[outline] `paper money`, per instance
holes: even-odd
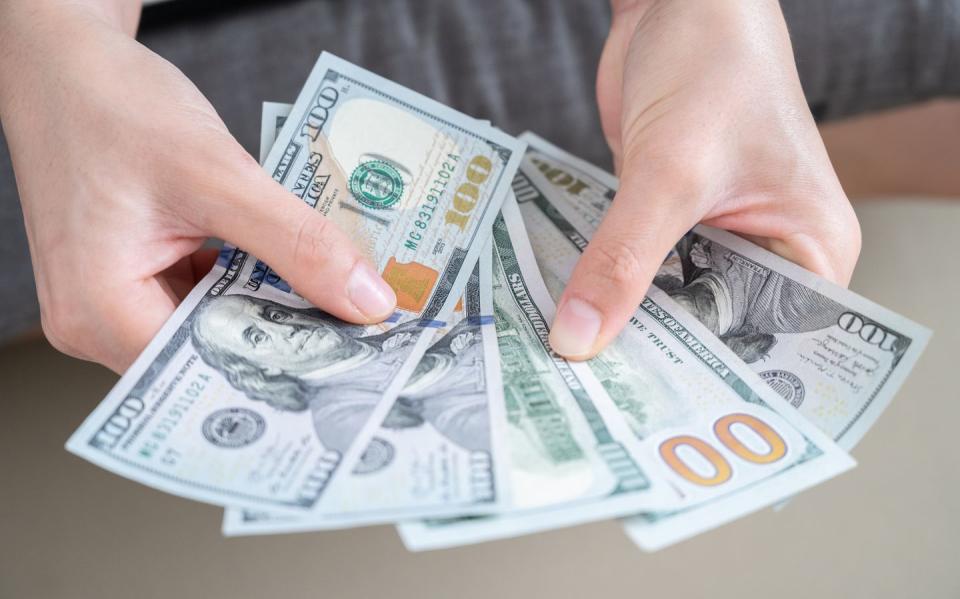
[[[466,292],[445,325],[434,334],[435,339],[364,453],[360,464],[337,489],[348,494],[350,501],[333,501],[349,508],[341,513],[295,515],[226,508],[222,530],[226,536],[299,532],[362,525],[413,517],[435,517],[451,514],[491,514],[504,505],[507,481],[497,466],[503,435],[498,429],[505,423],[502,392],[490,297],[492,248],[489,243],[467,285]],[[293,106],[289,104],[265,102],[262,109],[261,157],[269,151]]]
[[[638,444],[604,389],[585,364],[569,362],[553,353],[547,341],[555,307],[540,277],[518,207],[508,199],[494,227],[494,307],[509,422],[512,503],[510,516],[402,524],[399,528],[408,548],[420,550],[482,541],[534,530],[557,527],[574,513],[579,520],[614,517],[652,506],[674,505],[678,497],[650,473],[656,466],[640,452]],[[604,500],[605,509],[597,510],[598,500]]]
[[[654,282],[696,317],[793,406],[847,450],[854,446],[879,417],[916,363],[930,336],[929,330],[850,291],[837,286],[737,236],[705,226],[698,226],[675,247]],[[618,189],[615,177],[528,132],[521,137],[529,143],[524,168],[536,170],[550,184],[557,208],[580,226],[581,231],[589,240]]]
[[[506,422],[492,313],[490,252],[481,255],[481,260],[468,283],[463,301],[425,354],[355,468],[331,493],[345,493],[349,496],[332,503],[347,507],[341,512],[298,516],[227,508],[222,531],[228,536],[309,531],[396,521],[404,518],[493,513],[504,505],[509,481],[498,467]]]
[[[673,510],[696,504],[710,504],[694,528],[663,518],[649,535],[655,536],[647,545],[669,542],[719,524],[793,494],[851,467],[854,462],[822,433],[798,416],[789,406],[692,317],[681,320],[682,311],[666,295],[654,290],[644,301],[624,332],[597,358],[585,363],[612,399],[641,452],[649,471],[678,491]],[[500,538],[620,515],[617,503],[628,504],[631,489],[576,506],[561,506],[540,512],[458,521],[435,521],[400,525],[401,535],[409,549],[430,549]],[[548,198],[549,187],[533,173],[529,178],[519,173],[514,188],[539,269],[553,298],[558,298],[587,240],[558,212]],[[749,494],[738,495],[735,491],[749,486]]]
[[[263,102],[261,113],[261,130],[259,150],[259,164],[264,164],[283,127],[293,108],[293,104],[274,102]]]
[[[835,342],[844,334],[836,330],[815,331],[806,347],[782,328],[768,331],[761,344],[781,343],[780,366],[752,361],[750,366],[796,408],[799,404],[796,393],[804,389],[794,372],[803,372],[817,397],[800,409],[801,413],[845,448],[851,448],[877,418],[911,369],[929,336],[928,331],[844,289],[839,288],[735,236],[705,227],[697,227],[668,257],[656,281],[672,289],[671,295],[683,301],[684,291],[676,292],[679,286],[670,284],[669,277],[682,276],[683,269],[678,267],[683,255],[706,264],[704,253],[719,259],[722,250],[718,247],[708,248],[718,237],[742,252],[736,258],[727,253],[728,263],[738,268],[725,270],[729,282],[752,280],[754,296],[743,303],[746,318],[754,322],[780,322],[787,324],[814,317],[832,301],[833,316],[840,324],[842,313],[866,315],[866,319],[896,325],[899,331],[908,331],[913,339],[902,345],[902,357],[886,362],[898,372],[876,375],[871,394],[858,396],[837,383],[835,374],[821,368],[802,368],[807,363],[802,353],[806,350],[819,357],[829,354],[814,347]],[[538,176],[558,209],[577,224],[584,237],[589,238],[615,194],[616,180],[610,175],[531,134],[524,134],[530,146],[522,169]],[[726,508],[708,504],[702,509],[685,511],[679,514],[653,513],[629,520],[627,533],[644,548],[654,549],[701,531]],[[876,352],[877,347],[862,342],[849,358],[837,356],[840,370],[856,369],[857,357]],[[738,340],[732,336],[723,339],[740,357],[750,359],[749,335]],[[792,305],[792,321],[777,310]],[[783,350],[792,347],[798,356],[791,359]],[[775,296],[780,303],[759,301]],[[783,387],[786,380],[794,381],[790,389]],[[849,349],[851,341],[840,341]],[[831,396],[829,390],[842,390]],[[713,292],[717,285],[707,285]],[[791,361],[797,365],[783,366]],[[806,282],[802,289],[798,281]],[[756,494],[752,487],[747,493]]]
[[[385,323],[373,326],[349,325],[312,308],[266,266],[241,250],[230,249],[188,297],[122,379],[67,443],[67,449],[116,473],[172,493],[217,504],[274,511],[343,510],[344,506],[322,502],[340,471],[351,471],[430,343],[435,329],[452,311],[463,290],[513,176],[524,145],[502,133],[326,53],[317,62],[264,165],[277,181],[346,231],[397,292],[399,310]]]

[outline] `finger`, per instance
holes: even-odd
[[[219,249],[215,248],[202,248],[190,255],[190,260],[192,275],[192,282],[194,286],[212,269],[219,255]]]
[[[813,189],[799,197],[788,199],[778,195],[761,200],[755,206],[743,205],[735,213],[720,215],[704,220],[704,224],[734,232],[750,241],[839,285],[846,286],[849,282],[860,253],[861,235],[858,219],[838,183],[834,189]]]
[[[123,291],[103,295],[107,304],[101,312],[112,316],[103,329],[111,333],[100,337],[106,340],[92,357],[118,373],[124,372],[155,336],[177,307],[196,284],[212,268],[219,251],[212,248],[203,248],[183,258],[161,274],[124,286]]]
[[[617,335],[637,308],[669,250],[697,219],[691,215],[681,212],[688,203],[675,201],[676,195],[655,190],[649,185],[637,184],[637,178],[624,180],[606,216],[578,262],[560,301],[550,334],[550,342],[554,351],[568,358],[578,360],[592,358]]]
[[[182,301],[196,285],[212,268],[217,258],[219,251],[214,248],[202,248],[182,258],[158,275],[164,281],[178,301]]]
[[[124,287],[121,293],[104,294],[105,305],[99,313],[110,315],[109,322],[104,322],[104,334],[99,335],[99,348],[92,352],[92,358],[118,373],[124,372],[154,337],[176,308],[180,299],[162,279],[152,277]]]
[[[203,248],[180,260],[162,273],[124,287],[122,291],[105,295],[107,305],[102,313],[111,315],[104,329],[112,333],[101,337],[106,340],[92,357],[118,373],[125,371],[162,327],[179,304],[200,280],[212,267],[218,253],[217,249]]]
[[[611,24],[611,29],[604,44],[597,70],[596,93],[602,132],[612,153],[616,174],[620,172],[622,100],[624,66],[631,36],[629,32],[634,28],[633,18],[614,18]],[[622,11],[624,7],[614,6],[615,11]]]
[[[392,314],[396,305],[395,293],[346,235],[334,224],[275,182],[258,168],[245,172],[233,178],[232,185],[215,201],[206,204],[206,231],[250,252],[267,263],[304,297],[314,305],[344,320],[359,323],[380,322]]]

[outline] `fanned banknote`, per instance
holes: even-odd
[[[796,320],[822,317],[819,313],[832,300],[834,311],[831,316],[841,323],[843,311],[873,320],[896,325],[901,332],[907,331],[911,339],[904,339],[901,359],[888,361],[890,370],[876,376],[870,394],[858,396],[853,388],[837,397],[828,395],[830,389],[844,389],[834,382],[835,374],[822,369],[804,369],[803,349],[821,358],[829,353],[815,348],[820,344],[843,343],[849,349],[851,341],[838,340],[840,331],[827,329],[805,347],[781,329],[773,340],[798,352],[793,365],[780,353],[781,369],[804,373],[817,396],[801,413],[845,448],[851,447],[878,417],[912,367],[930,334],[925,329],[848,291],[825,282],[811,274],[735,236],[705,227],[697,227],[668,258],[656,281],[674,290],[665,277],[676,276],[676,263],[685,245],[694,239],[703,245],[721,237],[730,247],[738,247],[743,254],[727,263],[747,270],[732,274],[731,280],[744,280],[746,273],[766,276],[764,281],[758,276],[752,280],[755,295],[768,300],[748,302],[741,310],[752,313],[748,318],[756,322],[791,322],[771,309],[775,297],[782,308],[793,303],[791,316]],[[522,170],[541,183],[557,209],[578,225],[581,234],[588,239],[615,194],[616,180],[612,176],[531,134],[524,134],[530,146]],[[702,509],[685,511],[679,514],[650,513],[629,521],[628,534],[644,548],[654,549],[700,532],[714,525],[717,517],[734,518],[743,511],[725,513],[725,506],[706,504]],[[753,363],[752,369],[794,406],[798,408],[797,396],[780,384],[786,375],[771,377],[771,371],[778,367]],[[871,344],[862,342],[850,357],[838,360],[839,369],[855,371],[859,357],[869,353]],[[751,356],[742,340],[723,338],[724,342],[742,358]],[[835,410],[813,409],[831,401]],[[861,370],[861,386],[872,378]],[[793,277],[791,284],[784,284],[785,275]],[[798,281],[806,281],[806,286],[801,292]],[[751,487],[743,495],[757,493]],[[719,248],[713,248],[713,256],[718,257]],[[835,305],[842,304],[848,307],[841,311]],[[772,338],[766,337],[763,343],[770,344]]]
[[[424,356],[356,466],[331,493],[345,493],[349,496],[331,503],[347,507],[341,512],[300,515],[278,514],[234,508],[225,509],[223,532],[228,536],[300,532],[388,522],[414,517],[494,513],[505,505],[508,480],[500,469],[505,417],[492,312],[489,244],[467,285],[463,300]]]
[[[563,507],[577,507],[581,517],[608,518],[655,506],[674,505],[678,496],[651,472],[656,469],[654,462],[643,455],[628,427],[603,387],[585,364],[567,361],[552,352],[547,341],[555,307],[537,269],[517,204],[508,199],[494,227],[494,311],[509,424],[507,428],[512,498],[511,516],[430,521],[400,525],[401,534],[410,549],[423,549],[477,542],[515,534],[517,523],[528,529],[560,526],[554,513]],[[605,508],[601,511],[592,508],[605,499]]]
[[[333,501],[348,508],[343,513],[296,515],[226,508],[222,531],[228,536],[298,532],[346,527],[414,517],[493,513],[505,504],[506,480],[497,466],[503,438],[503,400],[490,297],[492,248],[488,243],[462,297],[445,327],[436,331],[435,339],[364,453],[359,464],[335,491],[349,494],[349,501]],[[262,111],[261,157],[266,156],[293,105],[265,102]]]
[[[521,158],[523,144],[490,127],[326,53],[317,62],[263,167],[280,183],[346,231],[396,291],[399,309],[386,323],[370,326],[349,325],[312,308],[264,264],[239,249],[228,248],[210,274],[195,288],[112,391],[68,441],[67,449],[116,473],[172,493],[216,504],[275,511],[343,510],[344,506],[323,501],[337,476],[355,465],[434,336],[461,296]]]
[[[699,225],[674,248],[654,282],[713,332],[775,390],[842,447],[849,450],[863,437],[892,399],[918,359],[930,336],[929,330],[846,289],[833,284],[736,235]],[[549,184],[557,205],[588,239],[600,222],[618,187],[615,177],[530,133],[520,136],[529,143],[524,169],[537,171]]]
[[[633,453],[648,466],[646,470],[678,492],[671,511],[698,504],[715,505],[698,524],[700,531],[767,505],[827,479],[851,467],[854,462],[827,437],[805,421],[700,324],[688,316],[665,295],[653,289],[622,334],[599,357],[577,366],[587,366],[612,400],[634,439],[624,445],[640,448]],[[399,529],[407,547],[414,550],[438,548],[512,536],[599,519],[624,515],[618,507],[629,504],[637,489],[621,489],[593,501],[495,517],[402,524]],[[550,189],[534,172],[528,177],[518,173],[514,188],[523,222],[529,235],[536,261],[550,294],[537,300],[552,307],[551,295],[558,299],[587,240],[559,212],[548,197]],[[661,525],[655,531],[658,540],[673,539],[692,530]],[[510,201],[503,206],[504,217],[512,210]],[[751,492],[739,494],[735,491],[749,487]],[[495,305],[495,317],[501,319],[499,307]]]
[[[264,164],[291,112],[293,108],[293,104],[274,102],[263,102],[261,112],[261,129],[259,151],[259,164]]]

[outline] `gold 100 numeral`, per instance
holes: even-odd
[[[455,191],[451,208],[445,212],[445,222],[459,227],[462,232],[466,230],[470,214],[479,201],[480,187],[489,177],[492,169],[492,162],[486,156],[475,156],[468,164],[466,170],[466,180]]]
[[[714,487],[725,483],[732,477],[733,471],[731,465],[715,447],[698,437],[690,435],[679,435],[660,443],[659,452],[665,463],[675,472],[687,481],[700,486]],[[725,447],[742,460],[759,465],[772,463],[784,457],[787,451],[786,442],[774,429],[761,420],[749,414],[737,413],[721,417],[714,424],[713,428],[717,438]],[[741,441],[736,435],[733,428],[735,424],[745,425],[759,436],[767,445],[768,451],[761,454],[754,451]],[[712,474],[706,475],[698,473],[676,452],[682,445],[695,451],[707,461],[714,468]]]
[[[565,189],[568,194],[577,196],[583,190],[587,188],[587,183],[577,178],[560,168],[553,166],[546,162],[533,157],[532,161],[538,168],[549,182],[558,187]]]

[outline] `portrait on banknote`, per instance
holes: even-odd
[[[317,433],[325,447],[345,451],[353,437],[343,432],[359,428],[382,395],[386,372],[393,372],[397,364],[404,360],[407,346],[417,338],[418,322],[407,322],[383,333],[363,336],[365,326],[347,324],[316,309],[296,308],[268,299],[242,294],[211,297],[200,306],[191,319],[190,334],[193,345],[203,361],[223,375],[230,385],[254,401],[261,401],[278,410],[299,411],[310,409]]]
[[[409,428],[429,423],[441,434],[467,450],[489,450],[489,424],[486,412],[487,397],[483,376],[483,352],[480,325],[475,319],[464,319],[428,349],[384,422],[385,427],[395,429]]]
[[[748,364],[764,359],[777,342],[777,334],[800,333],[820,330],[834,325],[845,309],[841,304],[750,259],[694,233],[690,233],[679,242],[656,277],[654,283],[695,316],[740,357]]]

